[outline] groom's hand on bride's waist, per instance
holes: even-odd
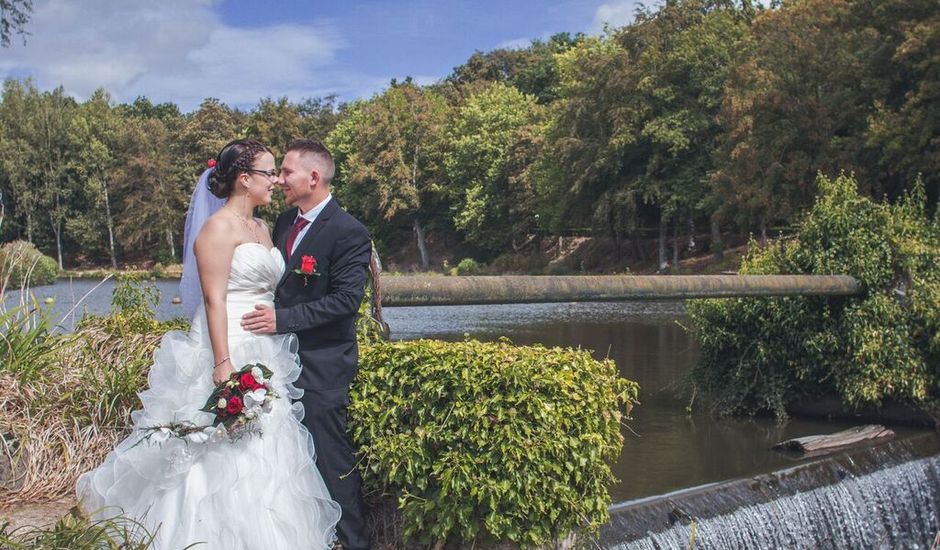
[[[244,314],[242,317],[241,325],[244,330],[257,334],[272,333],[276,333],[276,318],[274,309],[266,305],[259,304],[255,306],[255,311]]]

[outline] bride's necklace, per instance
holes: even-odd
[[[250,219],[244,216],[233,209],[230,209],[231,213],[244,224],[251,234],[251,236],[255,243],[261,243],[260,239],[257,234],[257,228],[258,224],[254,219]]]

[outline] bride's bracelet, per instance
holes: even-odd
[[[226,362],[230,360],[230,356],[228,356],[226,357],[217,363],[215,364],[213,368],[216,368]]]

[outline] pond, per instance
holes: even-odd
[[[688,322],[682,302],[628,302],[620,303],[570,303],[473,306],[402,307],[384,309],[394,339],[435,338],[458,341],[467,335],[486,341],[506,336],[517,344],[540,343],[549,346],[578,346],[590,350],[598,358],[611,357],[623,376],[640,383],[640,403],[624,431],[625,445],[614,470],[621,482],[610,488],[614,502],[624,501],[732,478],[766,472],[795,464],[792,459],[769,449],[773,444],[792,437],[831,432],[850,427],[851,422],[793,420],[782,426],[767,418],[747,419],[716,419],[696,406],[687,412],[691,396],[686,378],[698,355],[697,344],[684,328]],[[39,301],[55,296],[55,303],[47,307],[65,330],[71,330],[83,311],[105,313],[109,309],[113,280],[96,287],[100,281],[66,280],[31,291]],[[156,312],[159,319],[167,319],[182,315],[180,306],[169,303],[179,284],[174,280],[156,281],[162,297]],[[9,293],[4,301],[7,306],[20,300],[19,293]],[[898,427],[899,436],[914,431]]]

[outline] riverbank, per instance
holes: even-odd
[[[717,260],[712,253],[693,255],[680,259],[676,268],[669,267],[658,269],[654,260],[644,260],[629,262],[615,261],[616,254],[603,245],[596,245],[591,238],[572,238],[570,248],[553,259],[550,255],[526,253],[507,255],[498,258],[491,264],[478,265],[472,274],[487,275],[541,275],[550,274],[559,275],[646,274],[657,274],[704,275],[736,272],[746,251],[746,245],[739,245],[724,251],[722,258]],[[122,275],[130,275],[161,279],[179,279],[182,274],[182,264],[164,264],[146,262],[138,264],[132,264],[116,270],[108,267],[86,267],[62,270],[58,279],[100,279]],[[459,273],[459,269],[442,260],[440,270],[421,271],[417,264],[407,261],[403,262],[388,261],[383,276],[410,275],[450,275]]]
[[[158,263],[146,268],[146,264],[140,265],[130,265],[123,268],[115,269],[104,267],[91,267],[62,270],[59,275],[59,279],[100,279],[125,275],[137,276],[145,278],[172,279],[179,279],[182,275],[182,264],[172,264],[165,266]]]

